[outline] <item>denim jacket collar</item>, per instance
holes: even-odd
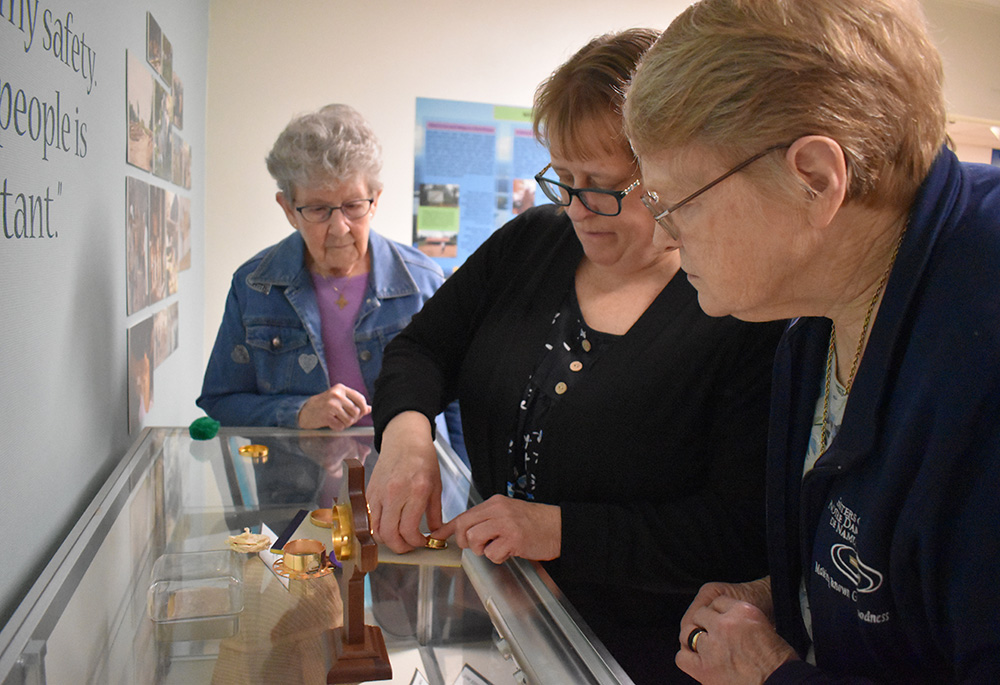
[[[249,286],[265,294],[273,287],[305,286],[310,276],[305,266],[305,244],[300,234],[296,231],[266,252],[257,268],[249,274],[246,280]],[[370,286],[379,300],[412,295],[418,293],[419,289],[404,261],[392,242],[370,230],[368,248],[371,258]]]

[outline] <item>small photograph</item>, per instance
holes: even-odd
[[[155,175],[168,181],[172,179],[171,128],[172,109],[170,93],[161,86],[159,82],[155,82],[155,90],[153,112],[153,166],[152,170]]]
[[[420,206],[448,207],[458,207],[459,201],[459,184],[421,184],[420,189]]]
[[[537,184],[533,178],[529,179],[524,179],[514,178],[512,184],[512,214],[517,215],[534,206],[535,202],[535,192]]]
[[[168,88],[172,88],[173,80],[172,53],[172,45],[166,35],[162,35],[161,48],[161,68],[159,72]]]
[[[127,124],[127,163],[147,171],[152,171],[153,145],[154,78],[143,62],[132,53],[128,53],[126,74]]]
[[[187,189],[191,189],[191,150],[190,146],[187,142],[182,140],[181,143],[181,180],[179,185]]]
[[[149,296],[149,303],[153,304],[165,298],[168,293],[168,275],[166,269],[165,210],[165,189],[150,185],[150,212],[147,251],[148,260]]]
[[[184,166],[183,149],[184,141],[176,131],[172,129],[170,135],[170,144],[172,160],[170,181],[174,184],[179,186],[183,186],[184,176]]]
[[[159,25],[154,18],[151,13],[147,11],[146,60],[156,72],[162,76],[162,33]]]
[[[129,434],[134,435],[142,429],[153,403],[153,319],[149,317],[127,330],[128,362],[128,420]]]
[[[127,301],[127,314],[130,315],[149,305],[148,282],[147,237],[149,221],[149,185],[136,178],[126,177],[127,233],[126,237]]]
[[[178,212],[177,229],[178,237],[177,241],[178,249],[178,270],[181,271],[191,268],[191,203],[190,198],[186,197],[178,196]]]
[[[178,290],[178,248],[177,244],[178,238],[177,222],[179,218],[179,206],[177,194],[165,189],[164,196],[164,271],[167,285],[166,296],[176,294]]]
[[[173,126],[179,129],[183,129],[183,112],[184,108],[183,85],[180,78],[175,71],[173,74],[172,88],[173,100],[173,119],[172,117]]]
[[[179,306],[176,302],[154,314],[153,319],[153,350],[154,368],[159,367],[167,357],[177,349],[179,342]]]
[[[427,256],[441,258],[457,257],[457,234],[425,232],[418,236],[416,247]]]
[[[421,184],[418,193],[419,200],[415,224],[415,243],[418,249],[429,256],[441,258],[456,257],[460,215],[459,204],[460,188],[458,184]]]

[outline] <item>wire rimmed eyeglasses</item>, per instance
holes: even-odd
[[[323,223],[329,220],[334,210],[340,210],[346,219],[351,220],[360,219],[368,213],[375,199],[359,199],[346,202],[339,206],[333,207],[319,204],[294,207],[306,221],[312,223]]]
[[[542,175],[553,166],[550,163],[534,176],[538,186],[549,200],[559,206],[565,207],[570,205],[574,196],[578,198],[582,205],[595,214],[606,216],[616,216],[621,213],[622,201],[629,193],[640,185],[640,179],[637,179],[626,188],[619,191],[595,188],[575,188],[554,180],[546,178]]]
[[[744,160],[715,179],[678,202],[668,207],[664,207],[656,193],[651,190],[646,190],[641,197],[642,202],[651,213],[659,225],[675,240],[679,240],[679,234],[676,226],[670,216],[676,211],[705,192],[759,159],[776,150],[789,148],[791,144],[780,144],[768,148]]]

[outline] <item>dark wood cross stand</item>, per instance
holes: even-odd
[[[343,604],[343,626],[329,630],[335,660],[327,676],[327,683],[335,684],[391,679],[392,673],[381,628],[364,624],[364,576],[376,567],[378,562],[378,548],[371,531],[364,481],[364,467],[357,458],[349,458],[344,461],[344,475],[337,505],[333,509],[333,552],[342,565],[340,588]]]

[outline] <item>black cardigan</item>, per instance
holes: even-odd
[[[630,330],[604,351],[574,388],[551,409],[545,428],[545,452],[538,470],[538,501],[562,506],[562,556],[546,567],[600,635],[598,619],[659,626],[676,645],[677,620],[702,582],[713,580],[742,581],[765,575],[764,500],[764,461],[772,357],[784,323],[754,324],[704,315],[684,273],[679,271]],[[560,309],[583,253],[569,219],[550,205],[529,210],[493,234],[439,290],[387,348],[373,403],[377,444],[388,421],[402,411],[417,410],[431,418],[457,396],[475,485],[483,498],[505,492],[509,468],[506,449],[517,428],[517,410],[528,378],[538,364],[554,313]]]

